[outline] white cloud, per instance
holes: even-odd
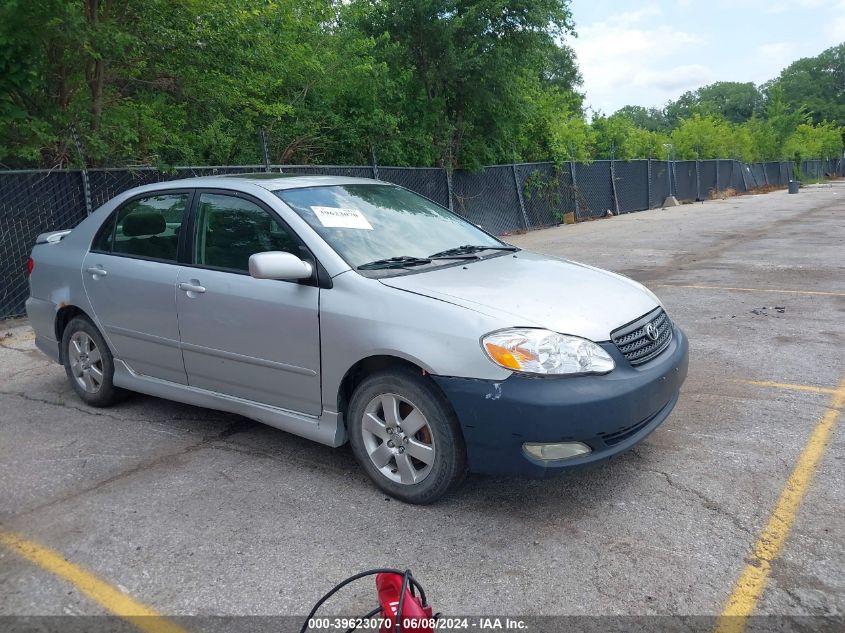
[[[641,0],[623,3],[595,0],[572,0],[578,37],[568,41],[578,55],[578,65],[584,79],[587,108],[608,114],[627,104],[661,106],[685,92],[719,80],[762,83],[778,76],[782,69],[799,58],[818,55],[821,51],[845,41],[845,0],[709,0]]]
[[[762,45],[757,49],[756,54],[757,58],[765,58],[789,56],[793,54],[795,47],[792,42],[775,42]]]
[[[763,81],[767,79],[776,77],[784,67],[788,66],[793,61],[797,58],[797,45],[793,42],[784,41],[782,42],[774,42],[761,45],[756,49],[750,58],[753,64],[753,68],[758,78],[758,81]]]
[[[667,70],[655,71],[643,71],[633,79],[633,84],[647,88],[656,88],[674,93],[692,88],[696,88],[709,82],[713,79],[713,73],[706,67],[700,64],[677,65]]]
[[[699,35],[678,29],[671,25],[659,23],[654,19],[662,13],[654,4],[639,10],[609,15],[602,20],[578,27],[579,37],[572,42],[583,77],[588,107],[609,113],[628,103],[647,105],[659,105],[683,91],[696,88],[711,78],[712,74],[705,66],[698,64],[679,65],[674,63],[678,53],[702,44],[703,40]]]
[[[845,1],[830,7],[830,19],[827,24],[827,33],[830,39],[837,43],[845,41]]]

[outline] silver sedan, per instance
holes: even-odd
[[[459,483],[467,471],[536,477],[601,462],[639,442],[664,421],[674,407],[687,370],[688,342],[651,292],[630,279],[589,266],[518,250],[420,195],[391,184],[365,179],[256,174],[179,180],[128,190],[104,205],[73,229],[39,235],[28,264],[30,288],[27,310],[40,350],[64,365],[71,385],[89,406],[111,406],[132,391],[240,414],[331,446],[350,444],[358,462],[378,486],[395,497],[414,503],[432,503]]]

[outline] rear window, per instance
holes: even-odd
[[[131,201],[119,210],[116,216],[116,224],[111,246],[111,252],[137,257],[164,260],[175,262],[177,258],[178,240],[188,202],[188,193],[168,193],[141,198]]]

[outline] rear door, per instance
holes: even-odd
[[[177,259],[181,230],[192,196],[190,190],[174,190],[142,195],[129,200],[116,210],[101,228],[84,260],[82,273],[85,290],[103,332],[110,342],[116,356],[122,360],[136,373],[184,384],[187,380],[180,348],[175,296],[175,287],[179,269]]]
[[[248,273],[248,259],[253,253],[267,251],[288,251],[300,257],[309,255],[297,235],[261,202],[245,195],[219,191],[198,191],[195,203],[192,223],[190,265],[185,265],[178,273],[176,297],[183,356],[189,385],[310,415],[318,415],[321,411],[319,364],[319,288],[312,283],[254,279]]]

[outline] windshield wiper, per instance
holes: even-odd
[[[431,258],[440,258],[444,257],[468,255],[482,251],[489,250],[518,251],[517,247],[506,245],[499,246],[493,245],[462,245],[435,253],[429,256]]]
[[[409,256],[398,256],[389,258],[376,260],[356,266],[358,270],[364,270],[389,269],[400,268],[429,264],[432,260],[429,258],[424,258]]]

